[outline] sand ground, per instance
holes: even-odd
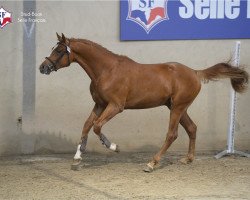
[[[181,199],[187,200],[200,199],[205,200],[217,199],[221,200],[242,199],[250,199],[250,158],[230,156],[218,160],[214,159],[212,155],[198,155],[193,163],[188,165],[182,164],[178,161],[183,155],[166,155],[163,159],[160,166],[152,173],[146,173],[142,171],[145,165],[153,155],[152,153],[122,153],[118,154],[112,153],[103,155],[95,153],[86,153],[79,172],[70,170],[73,155],[28,156],[8,157],[0,157],[0,199],[26,200],[31,199],[127,199],[168,199],[172,200]]]

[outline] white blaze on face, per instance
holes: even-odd
[[[82,152],[80,150],[81,145],[79,144],[77,147],[77,149],[76,153],[74,157],[75,160],[80,160],[78,159],[82,160],[81,156]]]

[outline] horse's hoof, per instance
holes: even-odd
[[[183,158],[179,160],[181,163],[186,165],[187,164],[193,163],[192,162],[193,160],[186,157],[187,158]]]
[[[118,145],[116,145],[116,150],[115,151],[116,153],[120,153],[120,149]]]
[[[153,172],[154,169],[153,166],[152,167],[150,163],[148,164],[147,165],[143,170],[145,172],[149,173]]]
[[[74,160],[72,164],[71,165],[71,170],[77,171],[80,170],[81,165],[80,167],[81,160],[80,159],[78,160]]]

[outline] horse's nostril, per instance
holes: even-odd
[[[45,68],[42,64],[40,67],[40,72],[43,73],[44,73],[45,69]]]

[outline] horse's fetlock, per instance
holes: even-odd
[[[153,161],[151,162],[153,165],[157,165],[158,164],[160,160],[160,156],[157,155],[153,157]]]
[[[187,158],[191,163],[194,159],[194,155],[189,154],[187,157]]]

